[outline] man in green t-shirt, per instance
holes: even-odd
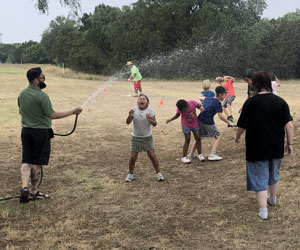
[[[19,96],[18,99],[19,112],[21,116],[22,130],[21,134],[22,144],[22,161],[21,172],[22,186],[20,200],[21,203],[25,203],[29,202],[30,196],[34,200],[36,199],[49,198],[49,195],[41,193],[38,189],[38,183],[40,178],[42,165],[48,165],[51,148],[50,139],[53,138],[52,123],[52,119],[60,119],[68,116],[81,114],[82,110],[80,107],[66,112],[56,112],[53,108],[49,96],[41,90],[46,87],[45,80],[45,76],[40,67],[36,68],[33,68],[27,71],[27,78],[29,82],[29,86],[22,91]],[[31,192],[30,194],[28,186],[31,180]]]
[[[142,75],[140,73],[138,68],[130,61],[127,62],[127,68],[128,66],[131,70],[131,74],[128,80],[129,81],[133,80],[135,93],[135,96],[138,96],[138,91],[142,92],[141,82],[142,78]]]

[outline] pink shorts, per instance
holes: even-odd
[[[134,81],[134,89],[138,89],[141,88],[141,80],[137,81]]]

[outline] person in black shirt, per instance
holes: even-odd
[[[247,100],[255,95],[255,91],[253,87],[252,86],[252,79],[253,75],[257,72],[253,69],[247,69],[244,74],[243,78],[244,80],[248,85],[247,93],[247,97],[246,101]],[[243,108],[240,108],[239,113],[241,113],[242,109]]]
[[[285,131],[287,135],[287,143],[286,150],[288,155],[292,154],[293,150],[293,125],[288,104],[281,98],[272,93],[271,79],[266,72],[260,71],[255,74],[252,78],[252,85],[257,94],[249,99],[244,103],[240,117],[237,124],[236,143],[240,143],[240,137],[246,129],[246,160],[247,182],[247,191],[256,191],[256,198],[260,209],[258,214],[263,220],[268,218],[267,204],[276,205],[276,195],[279,184],[279,171],[282,159],[284,156],[284,151]],[[270,194],[268,198],[268,185],[270,189]]]

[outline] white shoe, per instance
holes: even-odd
[[[200,154],[196,157],[201,161],[205,161],[205,157],[201,154]]]
[[[215,155],[209,154],[208,159],[210,161],[218,161],[223,159],[224,158],[217,155]]]
[[[194,153],[190,152],[188,155],[188,159],[192,161],[194,159],[196,159],[196,157]]]
[[[128,174],[128,175],[125,180],[126,182],[130,182],[134,180],[135,180],[134,175],[135,174]]]
[[[192,160],[188,159],[188,157],[182,157],[181,160],[181,162],[187,164],[191,163],[191,161]]]
[[[258,215],[261,219],[266,220],[268,219],[268,211],[267,213],[263,213],[261,210],[258,214]]]
[[[160,181],[164,181],[164,177],[161,173],[157,173],[157,180]]]

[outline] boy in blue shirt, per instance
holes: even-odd
[[[198,118],[200,129],[200,137],[214,137],[215,140],[208,158],[209,161],[216,161],[224,159],[216,154],[217,149],[221,139],[220,133],[217,128],[215,124],[214,119],[215,114],[218,114],[219,118],[226,123],[232,127],[232,123],[225,118],[222,113],[223,112],[222,103],[225,98],[226,94],[226,90],[223,86],[219,86],[215,89],[216,97],[208,97],[200,96],[199,100],[204,101],[205,99],[204,111],[199,114]],[[192,159],[194,158],[194,153],[196,148],[194,143],[192,151],[189,155],[189,158]]]
[[[210,86],[210,81],[208,80],[204,80],[202,83],[202,85],[203,91],[201,91],[201,95],[205,97],[215,97],[215,93],[211,90],[210,91],[211,84]],[[203,106],[205,102],[206,101],[202,101]]]

